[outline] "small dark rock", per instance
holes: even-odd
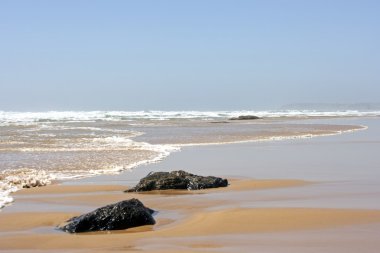
[[[156,172],[150,173],[145,177],[133,188],[127,190],[124,192],[136,192],[156,190],[179,189],[196,190],[210,188],[225,187],[229,185],[227,179],[210,176],[205,177],[196,175],[180,170],[181,171],[165,172]]]
[[[252,115],[243,115],[241,116],[230,118],[230,120],[252,120],[261,119],[260,117]]]
[[[222,124],[229,123],[231,122],[225,121],[212,121],[209,123],[214,124]]]
[[[156,223],[152,215],[154,210],[147,208],[137,199],[130,199],[102,207],[83,215],[69,219],[66,224],[59,226],[58,228],[66,232],[73,233],[94,231],[117,230],[127,229],[129,228],[146,225],[152,225]]]

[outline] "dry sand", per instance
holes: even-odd
[[[336,228],[368,224],[380,223],[380,211],[374,210],[333,209],[311,208],[254,208],[240,207],[243,200],[235,200],[227,201],[219,198],[207,197],[213,194],[221,195],[233,192],[254,191],[282,187],[306,187],[311,183],[299,180],[243,180],[233,179],[229,187],[217,189],[197,191],[165,191],[140,194],[136,193],[128,194],[121,192],[127,187],[121,186],[95,185],[66,186],[57,185],[24,190],[16,193],[16,203],[6,211],[0,213],[0,250],[5,252],[13,250],[56,252],[60,251],[69,252],[131,252],[135,251],[162,252],[205,252],[211,250],[217,250],[231,244],[231,240],[220,240],[218,236],[237,236],[246,243],[250,241],[253,235],[269,233],[287,233],[293,231],[305,231]],[[155,217],[157,224],[153,226],[147,226],[121,231],[104,232],[77,234],[69,234],[53,229],[57,225],[80,212],[74,210],[84,208],[90,209],[137,196],[145,205],[160,212]],[[57,204],[72,208],[73,212],[44,212],[45,207]],[[41,211],[31,211],[26,208],[31,204],[38,204]],[[197,241],[198,236],[202,236],[202,241]],[[233,248],[230,252],[236,252],[237,248]],[[12,213],[11,208],[18,211]]]

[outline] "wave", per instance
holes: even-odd
[[[290,110],[270,111],[241,110],[239,111],[59,111],[37,112],[12,112],[0,111],[0,125],[19,124],[47,123],[60,121],[69,122],[83,122],[106,121],[132,121],[140,119],[151,120],[191,119],[201,119],[206,120],[221,119],[225,119],[242,115],[254,115],[265,118],[292,117],[302,118],[313,117],[357,117],[368,116],[366,117],[380,116],[380,111],[360,111],[356,110],[334,111],[299,110]]]
[[[366,126],[362,125],[358,125],[356,126],[352,126],[356,128],[354,128],[345,130],[340,130],[332,131],[328,133],[322,133],[314,134],[310,133],[306,134],[293,134],[289,135],[271,136],[255,138],[251,139],[241,140],[226,141],[212,142],[205,142],[189,143],[175,144],[176,147],[180,148],[184,147],[201,146],[221,145],[230,144],[249,143],[262,142],[275,141],[292,140],[305,139],[309,139],[317,137],[330,136],[338,135],[346,133],[351,133],[357,131],[366,130],[369,128]]]
[[[88,170],[84,169],[80,170],[49,170],[25,168],[15,169],[11,169],[0,171],[0,209],[14,201],[10,194],[24,188],[28,188],[45,186],[50,184],[54,181],[79,179],[94,176],[108,174],[117,174],[124,171],[129,171],[138,166],[158,162],[162,160],[173,152],[180,150],[179,147],[168,145],[154,145],[142,142],[138,143],[134,144],[134,149],[137,150],[153,151],[156,155],[148,157],[140,157],[139,160],[123,165],[114,164],[100,169],[94,169]],[[125,141],[123,138],[119,140],[115,142]],[[111,141],[115,141],[114,137]]]
[[[140,165],[157,162],[185,146],[222,144],[244,142],[281,140],[286,139],[309,138],[323,134],[276,136],[263,137],[250,140],[243,140],[229,141],[229,139],[221,140],[216,143],[150,144],[151,139],[145,138],[146,142],[138,142],[131,139],[143,134],[139,128],[128,129],[134,124],[148,126],[156,120],[222,120],[243,115],[254,115],[265,118],[294,117],[298,118],[319,117],[342,117],[379,116],[380,112],[376,111],[367,112],[351,111],[329,112],[288,110],[286,111],[140,111],[135,112],[119,111],[97,111],[87,112],[73,111],[59,112],[55,111],[45,112],[8,112],[0,111],[0,125],[2,130],[0,150],[5,154],[15,152],[19,155],[25,155],[29,159],[34,156],[41,156],[49,162],[43,162],[33,159],[26,163],[16,164],[7,163],[7,159],[3,159],[3,166],[0,170],[0,208],[12,202],[11,192],[24,188],[48,185],[57,180],[70,180],[104,174],[113,174],[132,169]],[[78,158],[75,152],[79,152],[87,160],[74,160],[70,158]],[[129,151],[137,153],[131,158],[126,155]],[[66,170],[62,169],[62,164],[70,163]],[[80,122],[85,124],[64,124],[67,122]],[[108,153],[105,159],[96,152],[103,154]],[[89,160],[93,163],[80,162]],[[342,133],[337,131],[331,134],[337,134]],[[8,170],[1,170],[5,168],[11,168]],[[124,121],[121,125],[119,121]],[[194,142],[194,138],[189,141]]]
[[[129,151],[133,150],[150,151],[161,153],[165,153],[176,150],[175,146],[152,144],[145,142],[138,142],[131,139],[132,137],[136,137],[142,134],[137,132],[131,133],[127,136],[111,136],[101,137],[83,138],[71,140],[57,140],[53,143],[47,144],[34,141],[33,146],[27,147],[12,146],[11,144],[25,144],[25,142],[11,141],[4,141],[3,144],[7,144],[10,146],[0,148],[0,151],[32,152],[73,152],[110,151]]]

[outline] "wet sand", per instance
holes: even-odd
[[[380,194],[377,165],[378,161],[378,128],[368,128],[373,130],[368,137],[365,133],[316,139],[284,142],[247,144],[190,148],[174,154],[161,163],[142,167],[132,173],[128,172],[115,176],[105,176],[45,187],[23,190],[15,194],[15,203],[0,212],[0,252],[286,252],[335,252],[347,252],[376,253],[380,247],[378,236],[380,232],[380,208],[377,201]],[[55,226],[73,216],[90,211],[100,206],[131,198],[138,198],[147,206],[159,212],[154,216],[158,224],[120,231],[74,234],[69,234],[56,230]],[[194,173],[221,176],[229,175],[230,187],[198,191],[157,191],[149,193],[122,193],[150,170],[168,170],[185,169]]]
[[[120,185],[55,185],[39,188],[22,190],[16,194],[16,203],[5,212],[0,213],[0,250],[14,250],[58,252],[62,250],[66,252],[117,252],[133,251],[162,252],[201,252],[206,250],[222,248],[226,246],[223,242],[219,240],[217,236],[239,236],[240,240],[246,238],[245,244],[249,241],[250,235],[272,233],[338,228],[342,227],[375,223],[380,223],[380,210],[367,210],[316,208],[252,208],[238,207],[243,204],[240,200],[229,199],[226,193],[252,193],[285,187],[291,187],[300,190],[315,183],[298,180],[268,180],[232,179],[229,187],[216,189],[197,191],[166,191],[147,193],[121,193],[127,187]],[[80,214],[80,212],[45,212],[45,207],[56,204],[68,206],[72,206],[74,210],[81,206],[90,210],[100,206],[133,197],[138,197],[145,205],[159,211],[155,217],[157,224],[153,226],[145,226],[124,231],[88,233],[74,235],[55,230],[56,226],[73,216]],[[23,211],[11,212],[11,209],[17,210],[17,206],[26,207],[32,203],[41,207],[40,211]],[[161,245],[156,244],[161,238],[165,242]],[[203,237],[202,241],[197,243],[199,237]]]

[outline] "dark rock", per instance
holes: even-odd
[[[261,119],[260,117],[252,115],[243,115],[241,116],[230,118],[230,120],[252,120]]]
[[[73,233],[94,231],[115,230],[120,230],[145,225],[152,225],[156,223],[152,215],[154,210],[147,208],[137,199],[130,199],[99,208],[89,213],[76,217],[71,218],[67,223],[58,227],[60,229],[66,232]]]
[[[231,122],[225,121],[213,121],[209,123],[214,124],[222,124],[229,123]]]
[[[124,192],[136,192],[156,190],[179,189],[196,190],[209,188],[226,187],[228,183],[227,179],[220,178],[211,176],[205,177],[191,174],[181,170],[180,171],[166,172],[156,172],[150,173],[145,177],[133,188],[127,190]]]

